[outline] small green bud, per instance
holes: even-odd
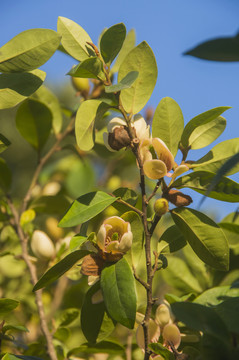
[[[77,91],[81,91],[79,92],[85,91],[89,92],[90,86],[90,84],[88,78],[71,77],[72,81],[72,83],[74,87]]]
[[[167,199],[163,198],[161,198],[157,200],[156,201],[154,205],[154,210],[156,215],[161,216],[168,212],[168,210],[169,208]]]

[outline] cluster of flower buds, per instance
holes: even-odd
[[[130,249],[132,245],[133,235],[131,231],[130,223],[125,221],[121,218],[117,216],[113,216],[106,219],[101,226],[97,234],[96,241],[98,248],[98,253],[93,255],[91,254],[84,257],[81,268],[81,273],[85,275],[89,276],[88,281],[89,284],[93,284],[96,280],[97,281],[104,266],[106,262],[115,262],[122,258],[123,255]]]
[[[163,342],[163,346],[164,346],[170,350],[178,348],[181,342],[181,335],[179,330],[177,326],[173,322],[173,317],[171,313],[169,304],[165,302],[157,307],[155,315],[155,319],[150,319],[148,328],[149,332],[149,339],[150,343],[157,342],[159,339],[160,335],[162,335]],[[145,347],[144,340],[144,336],[143,325],[139,324],[136,331],[136,340],[139,347],[144,351]],[[163,358],[159,355],[151,354],[150,360],[155,359],[153,360],[158,360]],[[142,322],[143,314],[138,314],[137,318],[138,322]]]

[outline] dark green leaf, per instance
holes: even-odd
[[[11,143],[5,136],[0,133],[0,153],[7,149],[9,145],[10,147]]]
[[[36,91],[42,84],[46,77],[46,73],[42,71],[37,69],[30,72],[19,73],[9,74],[0,74],[0,109],[5,109],[13,107],[21,102]]]
[[[199,170],[204,170],[209,171],[215,173],[230,159],[236,154],[239,153],[239,137],[234,139],[227,140],[218,144],[214,147],[204,156],[193,164],[190,166],[194,169]],[[239,164],[237,161],[232,168],[228,169],[227,175],[235,174],[239,169]]]
[[[55,281],[71,268],[77,262],[82,258],[90,253],[89,251],[85,250],[76,250],[68,255],[52,267],[44,274],[43,275],[35,285],[33,289],[33,291],[39,290],[40,289],[50,284]]]
[[[79,309],[71,308],[69,308],[64,311],[60,318],[60,322],[59,326],[67,326],[73,322],[79,315]]]
[[[55,31],[47,29],[31,29],[22,32],[16,36],[3,46],[0,49],[0,71],[8,73],[13,72],[22,72],[34,70],[44,64],[54,53],[57,49],[60,43],[60,37]]]
[[[114,320],[131,329],[133,329],[135,321],[136,313],[136,301],[135,284],[133,275],[131,270],[126,260],[123,258],[116,263],[104,268],[101,274],[101,287],[103,294],[104,300],[107,310],[109,314]]]
[[[114,25],[105,31],[102,36],[100,42],[100,48],[101,54],[104,60],[107,65],[110,65],[115,58],[118,54],[120,50],[121,49],[126,36],[126,29],[124,24],[123,23],[119,23],[119,24]]]
[[[233,333],[239,334],[239,324],[238,320],[239,308],[239,297],[235,297],[233,298],[229,298],[216,306],[215,309],[218,314],[223,320],[225,324],[226,324],[229,331]]]
[[[63,195],[59,194],[52,196],[47,196],[47,195],[36,198],[31,202],[30,208],[34,209],[35,211],[39,213],[54,214],[60,214],[60,215],[65,212],[66,212],[70,205],[70,201]]]
[[[33,146],[33,148],[39,151],[43,148],[50,134],[51,129],[52,125],[52,114],[50,110],[42,103],[38,101],[31,99],[27,99],[18,109],[16,116],[16,125],[18,130],[27,142]]]
[[[172,211],[172,218],[192,248],[199,258],[207,264],[221,271],[227,271],[229,266],[229,249],[227,240],[221,228],[211,219],[201,212],[187,208],[177,208]]]
[[[150,346],[149,347],[153,352],[154,353],[162,356],[163,359],[168,360],[174,360],[175,358],[172,352],[170,351],[160,343],[152,343],[148,345]]]
[[[103,71],[103,64],[101,60],[97,57],[93,57],[86,59],[83,61],[78,65],[72,68],[68,73],[68,75],[70,75],[74,77],[87,78],[99,79],[103,81],[106,79],[105,75]]]
[[[169,97],[166,97],[161,100],[156,109],[154,114],[152,126],[152,135],[154,138],[157,137],[164,141],[167,146],[174,156],[175,156],[178,150],[178,146],[184,126],[184,121],[182,112],[177,102]]]
[[[224,342],[228,341],[229,335],[226,326],[222,320],[213,309],[199,304],[187,302],[176,302],[170,305],[173,312],[177,319],[181,321],[185,324],[190,328],[214,336]]]
[[[134,83],[137,78],[139,74],[137,71],[132,71],[126,75],[119,83],[114,85],[108,86],[105,87],[105,92],[107,93],[111,93],[118,92],[124,89],[130,88],[133,83]]]
[[[15,300],[6,298],[1,298],[0,301],[0,317],[3,319],[4,316],[15,309],[19,304],[19,302]]]
[[[170,252],[171,253],[179,250],[184,247],[187,243],[179,229],[176,225],[173,225],[170,227],[161,235],[158,246],[158,253],[166,253]]]
[[[135,47],[136,39],[136,35],[134,29],[131,29],[127,34],[122,47],[113,66],[111,70],[112,71],[115,73],[118,72],[120,66],[123,61],[128,53]]]
[[[121,65],[119,69],[118,76],[118,82],[120,82],[129,72],[133,71],[137,71],[139,75],[137,79],[129,89],[122,90],[120,96],[124,109],[129,113],[136,114],[145,106],[151,95],[155,86],[157,78],[157,66],[155,58],[151,48],[150,48],[148,44],[144,41],[128,53]]]
[[[81,327],[84,335],[90,344],[93,344],[104,339],[105,338],[110,335],[114,328],[114,324],[107,314],[105,306],[103,300],[97,304],[92,302],[93,297],[97,292],[101,292],[100,287],[100,282],[95,283],[88,291],[85,296],[84,301],[81,312]]]
[[[113,191],[113,193],[115,196],[120,198],[127,203],[133,206],[135,206],[138,198],[138,196],[135,191],[131,190],[133,189],[123,188],[124,187],[120,188],[116,189],[118,190]],[[120,212],[122,212],[122,213],[128,210],[130,210],[128,209],[126,204],[122,204],[115,202],[113,206]]]
[[[70,330],[67,328],[63,327],[59,327],[54,333],[54,338],[62,342],[65,342],[70,336]]]
[[[105,103],[99,100],[87,100],[82,103],[79,108],[76,115],[75,129],[76,137],[77,144],[82,151],[88,151],[92,149],[94,145],[94,135],[93,131],[95,122],[99,121],[110,106]]]
[[[211,109],[198,115],[189,121],[185,127],[181,139],[181,143],[184,148],[190,147],[193,149],[198,149],[208,145],[212,142],[219,136],[226,126],[226,122],[224,118],[219,116],[231,107],[222,106],[224,107],[219,107]]]
[[[0,160],[0,189],[1,189],[5,192],[7,192],[10,188],[12,180],[12,175],[10,170],[5,161],[1,157]]]
[[[204,194],[212,198],[223,201],[232,202],[239,202],[239,184],[232,180],[226,177],[221,177],[215,187],[208,193],[208,189],[210,188],[215,175],[214,173],[207,171],[195,171],[182,177],[175,180],[171,186],[173,188],[179,188],[177,189],[185,188],[189,188],[194,190],[202,194]]]
[[[190,55],[199,58],[207,60],[218,61],[239,61],[239,37],[237,33],[236,36],[232,37],[216,38],[202,43],[197,46],[189,51],[185,52],[185,55]]]
[[[92,346],[89,344],[83,344],[79,347],[73,349],[69,351],[67,355],[68,357],[72,355],[78,355],[84,353],[92,354],[97,353],[117,354],[118,355],[124,353],[124,347],[119,344],[115,342],[109,341],[102,341]]]
[[[85,30],[79,25],[73,21],[64,17],[58,17],[57,30],[61,37],[61,41],[64,48],[67,52],[71,56],[79,61],[83,61],[89,57],[89,45],[87,45],[87,42],[93,42]]]
[[[114,202],[115,202],[117,198],[111,196],[101,191],[93,192],[84,195],[75,200],[68,211],[65,215],[61,220],[59,224],[60,227],[70,227],[78,225],[83,223],[91,219],[97,215],[106,208]]]

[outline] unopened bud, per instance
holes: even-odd
[[[83,275],[92,276],[99,276],[104,265],[104,260],[100,257],[96,255],[88,255],[84,257],[81,268],[81,272]]]
[[[168,202],[165,198],[161,198],[157,200],[156,201],[154,205],[154,210],[156,214],[156,215],[161,216],[168,212],[168,207],[169,209]]]
[[[155,319],[156,323],[161,327],[163,327],[168,324],[171,320],[169,308],[164,304],[162,304],[158,306],[156,310]]]
[[[33,232],[33,234],[31,242],[31,248],[33,252],[36,257],[42,260],[49,260],[55,257],[55,249],[53,244],[51,240],[44,232],[37,230]]]
[[[131,141],[127,130],[125,126],[120,126],[122,127],[116,127],[113,131],[113,132],[108,134],[108,143],[110,147],[114,150],[119,150],[130,145]]]
[[[90,84],[88,78],[71,77],[72,81],[72,83],[75,89],[80,92],[85,91],[89,92],[90,86]]]
[[[187,206],[191,204],[193,202],[192,198],[188,195],[184,194],[178,190],[170,189],[169,191],[164,193],[163,196],[166,199],[178,207]]]
[[[181,337],[180,332],[178,328],[175,324],[168,324],[164,327],[162,335],[164,340],[165,345],[168,345],[173,344],[176,349],[179,347],[181,341]]]

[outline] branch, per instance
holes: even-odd
[[[148,204],[149,202],[156,194],[159,187],[161,183],[162,179],[159,179],[157,182],[157,183],[151,195],[148,197],[147,202]]]

